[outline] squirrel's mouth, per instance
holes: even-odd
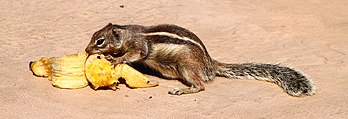
[[[86,53],[91,54],[104,54],[102,53],[106,52],[101,49],[99,49],[91,47],[87,47],[85,50]]]
[[[109,54],[113,57],[120,57],[126,54],[124,53],[111,53],[113,54]]]
[[[100,50],[95,50],[91,51],[91,54],[102,54],[102,51]]]

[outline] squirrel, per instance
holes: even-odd
[[[213,80],[216,76],[220,76],[230,78],[261,80],[274,83],[278,85],[289,95],[297,97],[315,95],[315,88],[313,82],[305,77],[303,74],[290,68],[281,66],[278,64],[263,64],[253,63],[231,64],[219,62],[211,58],[206,49],[202,41],[192,32],[185,28],[176,25],[168,24],[162,24],[153,26],[131,25],[118,25],[111,23],[94,33],[85,51],[90,54],[104,54],[107,58],[109,60],[115,64],[124,63],[138,63],[146,66],[158,72],[167,79],[180,79],[184,83],[188,85],[188,88],[173,88],[167,93],[176,95],[196,93],[205,90],[203,82],[208,82]]]

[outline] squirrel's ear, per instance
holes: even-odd
[[[111,26],[112,24],[113,23],[108,23],[107,26]]]
[[[114,31],[112,32],[120,33],[124,31],[126,29],[125,26],[121,26],[116,24],[114,24],[112,28],[114,28],[112,30]]]
[[[114,28],[113,27],[112,32],[115,36],[119,36],[119,34],[121,34],[125,31],[122,29],[118,28]]]

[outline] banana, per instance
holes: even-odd
[[[119,78],[124,78],[127,85],[131,88],[143,88],[156,86],[159,84],[156,82],[150,82],[148,78],[144,75],[126,64],[119,64],[115,66],[107,60],[103,55],[97,54],[90,55],[89,57],[87,53],[81,52],[83,53],[74,54],[61,57],[43,58],[37,61],[33,61],[29,63],[30,69],[35,76],[44,77],[48,77],[49,80],[52,81],[52,85],[59,88],[68,89],[73,89],[86,87],[90,82],[92,88],[96,90],[101,87],[108,87],[116,91]]]

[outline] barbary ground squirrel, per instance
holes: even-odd
[[[130,64],[135,63],[144,65],[160,73],[163,77],[171,79],[179,79],[184,83],[190,87],[188,88],[174,88],[168,92],[174,95],[196,93],[205,90],[203,83],[204,82],[212,81],[216,75],[231,78],[241,78],[246,79],[261,80],[275,83],[281,87],[282,87],[285,92],[292,96],[299,96],[314,95],[315,91],[314,84],[301,73],[290,68],[272,64],[259,64],[253,63],[233,64],[221,63],[211,58],[202,42],[195,34],[188,30],[179,26],[167,24],[152,26],[130,25],[118,25],[109,23],[109,24],[100,30],[94,33],[90,42],[85,51],[90,54],[95,54],[97,53],[106,55],[110,61],[116,64],[121,63],[126,63]]]

